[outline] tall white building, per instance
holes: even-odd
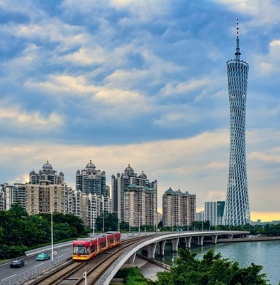
[[[204,212],[205,211],[199,211],[201,212],[197,212],[196,215],[196,221],[203,222],[201,221],[205,221]]]
[[[151,225],[155,226],[157,223],[157,214],[156,207],[157,203],[156,198],[156,192],[153,188],[151,189],[144,186],[139,186],[135,184],[130,184],[124,193],[124,206],[125,210],[124,215],[124,221],[129,223],[129,225],[134,227],[138,226],[147,225]]]
[[[26,210],[28,214],[32,214],[45,213],[55,212],[66,213],[65,211],[64,204],[66,192],[66,185],[64,181],[64,174],[61,172],[57,175],[51,164],[47,161],[43,166],[41,170],[37,174],[34,170],[30,172],[29,177],[29,183],[25,183],[26,193]]]
[[[225,204],[225,201],[217,201],[215,202],[205,202],[204,217],[205,221],[210,221],[210,224],[214,226],[221,225],[222,225],[223,221],[223,216]]]
[[[175,227],[179,226],[182,227],[191,225],[194,220],[195,222],[196,206],[196,195],[187,193],[187,191],[184,193],[179,190],[175,191],[170,187],[164,194],[162,198],[163,212],[162,216],[163,226],[166,227]]]
[[[205,206],[204,210],[205,216],[204,215],[206,222],[207,220],[209,221],[211,225],[217,225],[217,202],[205,202]]]
[[[15,183],[12,185],[7,184],[9,183],[2,183],[4,184],[0,184],[0,210],[9,210],[13,204],[17,203],[18,204],[25,209],[26,207],[26,192],[25,185],[21,183]]]
[[[89,194],[89,193],[94,194],[101,196],[101,195],[105,197],[109,196],[109,190],[107,185],[106,184],[106,175],[105,171],[98,170],[91,160],[90,161],[83,170],[77,170],[76,175],[76,190],[79,190],[84,193]]]
[[[18,203],[20,205],[31,215],[41,213],[59,212],[65,214],[69,213],[81,218],[86,226],[93,229],[97,217],[102,215],[105,211],[111,214],[111,200],[109,196],[106,196],[88,193],[84,193],[79,190],[74,190],[66,185],[64,181],[64,176],[62,172],[57,175],[51,164],[48,162],[43,165],[42,169],[37,174],[34,170],[29,173],[29,183],[22,184],[16,182],[13,186],[6,183],[0,185],[0,210],[9,210],[12,204]],[[106,187],[106,191],[108,191],[108,187]]]
[[[129,164],[122,174],[113,175],[111,179],[112,199],[112,211],[117,214],[118,218],[122,221],[129,222],[130,226],[149,225],[155,225],[158,223],[157,218],[157,180],[150,182],[145,173],[143,172],[138,176]]]

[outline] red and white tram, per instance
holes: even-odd
[[[91,238],[82,238],[74,241],[73,244],[73,248],[72,259],[75,260],[88,260],[105,251],[120,244],[120,240],[121,236],[120,232],[107,232],[107,233],[99,236],[95,236]]]

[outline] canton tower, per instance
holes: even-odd
[[[230,113],[230,148],[229,171],[226,202],[225,204],[224,221],[224,225],[244,225],[251,222],[250,219],[250,215],[248,191],[247,181],[246,158],[245,122],[246,120],[246,107],[247,85],[249,66],[245,61],[240,60],[240,56],[241,54],[239,46],[238,25],[238,19],[237,22],[236,47],[235,58],[227,61],[228,94],[229,95]]]

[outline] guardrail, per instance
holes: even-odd
[[[28,256],[37,254],[51,249],[51,245],[46,246],[35,249],[31,250],[25,252],[25,255]],[[71,245],[73,241],[66,241],[68,242],[58,243],[59,244],[54,244],[54,249],[62,247],[67,245]]]
[[[58,257],[54,258],[53,263],[51,260],[45,261],[36,266],[31,269],[19,274],[15,276],[12,276],[0,282],[0,285],[13,285],[28,284],[29,279],[30,280],[44,271],[58,265],[58,264],[62,263],[73,255],[72,254],[71,252],[65,254]]]

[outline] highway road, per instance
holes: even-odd
[[[22,278],[26,276],[30,276],[30,274],[35,272],[38,273],[43,271],[52,266],[52,262],[50,258],[50,260],[40,261],[36,261],[37,254],[41,252],[45,252],[51,255],[51,249],[49,245],[48,249],[34,251],[30,253],[31,255],[23,257],[25,264],[22,268],[10,268],[10,262],[6,263],[0,265],[0,285],[8,284],[11,285],[13,284],[12,280],[17,280],[14,278]],[[60,260],[65,260],[70,257],[72,252],[72,248],[71,244],[67,244],[59,247],[54,247],[54,263]]]
[[[43,271],[52,266],[51,260],[41,261],[36,261],[36,255],[42,252],[45,252],[51,255],[51,246],[46,247],[26,252],[26,256],[23,257],[25,264],[22,268],[10,268],[10,262],[5,263],[0,265],[0,285],[12,285],[16,283],[15,281],[26,279],[31,279],[27,276],[38,274]],[[72,241],[62,244],[54,245],[54,263],[68,259],[72,254]],[[140,233],[135,234],[128,234],[122,235],[122,240],[136,236]],[[145,233],[141,233],[142,236]]]

